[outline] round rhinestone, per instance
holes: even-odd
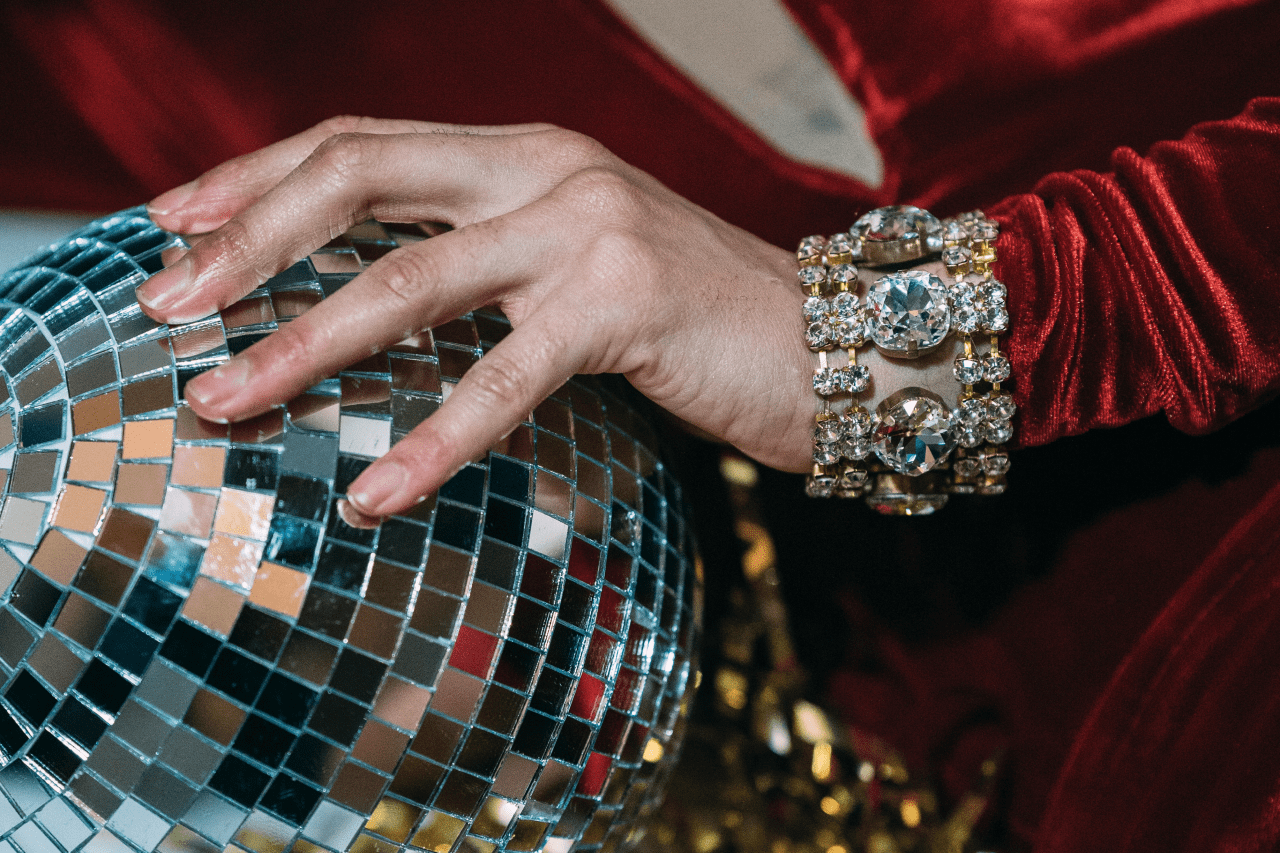
[[[958,245],[946,247],[942,253],[942,260],[949,267],[953,267],[962,266],[969,263],[972,258],[972,254],[968,247]]]
[[[814,462],[823,465],[828,465],[833,464],[839,460],[840,454],[835,444],[814,444],[812,457]]]
[[[944,221],[942,237],[947,243],[955,243],[966,240],[970,237],[969,236],[967,229],[960,223],[952,218]]]
[[[983,360],[983,378],[990,382],[1002,382],[1008,379],[1010,375],[1010,363],[1004,355],[987,355]]]
[[[871,337],[877,346],[889,352],[910,353],[916,350],[927,350],[939,344],[949,332],[950,320],[945,288],[939,278],[924,270],[911,270],[891,273],[877,280],[870,288],[866,299],[870,322],[872,326]]]
[[[1002,393],[994,395],[988,400],[988,417],[998,420],[1008,420],[1012,418],[1017,410],[1016,406],[1011,395]]]
[[[985,220],[985,215],[980,209],[959,214],[956,219],[967,228],[971,228],[977,223]]]
[[[921,388],[908,387],[893,394],[877,405],[873,437],[877,456],[895,471],[915,477],[930,470],[944,460],[955,446],[956,432],[952,413],[936,394]]]
[[[865,322],[860,316],[848,319],[842,320],[835,324],[833,330],[833,338],[837,346],[844,348],[854,348],[862,345],[865,341],[865,333],[866,329]]]
[[[831,282],[837,286],[843,283],[847,286],[851,286],[856,287],[857,277],[857,271],[855,267],[850,264],[839,264],[831,268],[829,277]]]
[[[1008,441],[1012,436],[1012,426],[1010,421],[990,421],[983,427],[983,434],[986,440],[994,444],[1002,444]]]
[[[953,470],[958,477],[967,478],[975,477],[979,472],[981,467],[978,459],[968,456],[955,459],[953,463]]]
[[[827,239],[822,235],[811,235],[802,239],[799,245],[801,249],[817,246],[820,249],[826,245]]]
[[[980,425],[988,416],[986,401],[980,397],[969,397],[960,401],[955,410],[956,419],[963,425]]]
[[[843,232],[832,235],[827,245],[827,249],[830,254],[842,254],[850,252],[852,243],[850,234]]]
[[[971,334],[979,330],[981,326],[979,312],[971,305],[965,305],[955,309],[952,318],[952,326],[958,332],[964,334]]]
[[[985,495],[997,495],[1002,494],[1006,491],[1007,483],[1002,479],[994,479],[980,484],[976,490],[978,494]]]
[[[850,235],[850,256],[855,261],[863,260],[864,256],[864,245],[861,237],[854,235]]]
[[[953,368],[953,372],[958,382],[965,385],[972,385],[982,380],[983,374],[983,361],[975,356],[969,356],[962,354],[956,357]]]
[[[842,369],[840,381],[842,389],[854,394],[861,393],[867,389],[870,379],[869,369],[864,365],[850,365]]]
[[[983,431],[981,425],[969,424],[961,424],[957,430],[957,441],[960,446],[967,448],[974,448],[981,444],[983,440]]]
[[[983,471],[990,475],[1003,475],[1007,473],[1010,468],[1010,460],[1007,452],[1001,450],[997,450],[989,453],[983,457],[982,464]]]
[[[1006,310],[1003,307],[998,306],[994,307],[989,307],[983,314],[983,324],[989,332],[1000,332],[1005,331],[1008,327],[1009,318]]]
[[[806,478],[805,490],[808,497],[815,498],[826,498],[831,496],[836,482],[836,476],[826,474],[810,475]]]
[[[797,251],[797,260],[802,264],[811,264],[820,263],[822,252],[822,247],[817,245],[806,245],[802,244]]]
[[[859,466],[848,465],[844,467],[835,485],[835,491],[843,497],[856,497],[865,491],[869,485],[869,474],[865,469]]]
[[[821,266],[806,266],[799,269],[798,276],[801,285],[805,287],[822,286],[826,281],[827,273],[825,268]]]
[[[973,240],[988,242],[995,240],[999,234],[999,226],[995,221],[985,218],[973,225],[971,231]]]
[[[847,412],[840,419],[843,435],[850,436],[868,435],[872,428],[872,417],[865,409],[858,407]]]
[[[809,325],[806,334],[806,341],[810,349],[820,351],[833,345],[831,324],[824,320],[820,320]]]
[[[948,289],[948,297],[953,307],[972,307],[977,299],[978,293],[977,288],[969,282],[962,281],[958,281]]]
[[[809,296],[805,301],[803,305],[803,313],[805,320],[811,323],[818,321],[830,312],[831,306],[828,300],[819,296]]]
[[[992,279],[982,285],[982,298],[988,307],[1002,306],[1006,303],[1007,293],[1007,288],[1002,282]]]
[[[858,297],[853,292],[839,292],[834,296],[830,302],[828,310],[837,317],[844,318],[850,318],[856,316],[858,309]]]
[[[814,443],[831,444],[839,440],[843,432],[841,419],[834,417],[827,417],[815,423],[814,436]]]
[[[813,380],[813,386],[816,393],[823,396],[829,396],[836,393],[840,390],[839,383],[839,370],[827,367],[815,369]]]
[[[845,458],[853,460],[860,460],[865,458],[875,449],[870,435],[851,435],[841,440],[838,446],[840,454]]]

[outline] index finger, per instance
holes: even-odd
[[[161,228],[181,234],[197,234],[214,230],[250,206],[304,161],[326,138],[345,133],[388,134],[443,133],[485,135],[503,135],[525,133],[552,127],[544,124],[524,124],[493,126],[475,126],[407,120],[379,119],[351,116],[337,116],[257,151],[229,160],[190,182],[163,193],[147,205],[149,215]]]

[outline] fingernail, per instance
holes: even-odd
[[[193,267],[189,254],[186,254],[174,264],[154,275],[137,288],[136,297],[141,304],[154,311],[162,310],[173,303],[191,287]]]
[[[185,396],[204,406],[217,406],[226,402],[236,396],[248,383],[251,367],[246,359],[234,359],[191,380],[185,387]]]
[[[359,511],[346,498],[338,501],[338,511],[341,518],[348,526],[359,529],[374,529],[381,525],[382,518],[373,516],[367,516]]]
[[[181,208],[191,197],[196,192],[198,181],[191,181],[168,191],[155,198],[146,206],[149,214],[165,216],[171,214]]]
[[[361,513],[367,516],[379,516],[386,515],[384,508],[400,500],[409,478],[409,472],[404,466],[393,460],[384,460],[364,472],[352,485],[347,494],[348,501]]]

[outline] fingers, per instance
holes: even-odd
[[[543,193],[554,180],[545,170],[530,167],[538,149],[518,135],[462,136],[436,133],[428,134],[350,134],[331,137],[256,202],[195,243],[190,251],[172,266],[149,279],[136,291],[141,305],[155,318],[169,323],[188,322],[229,305],[278,272],[361,221],[374,217],[403,222],[440,220],[461,226],[522,207]]]
[[[529,280],[552,248],[546,229],[530,228],[529,220],[538,217],[537,210],[517,212],[399,249],[379,260],[336,293],[220,367],[188,382],[186,396],[199,416],[222,422],[250,417],[296,395],[349,364],[392,345],[423,329],[482,305],[498,302],[500,295]]]
[[[349,486],[347,499],[359,515],[347,517],[357,522],[402,512],[440,486],[470,460],[477,459],[518,425],[535,406],[581,369],[590,346],[589,336],[568,328],[557,311],[541,310],[529,318],[468,370],[439,410],[396,444],[387,455],[371,465]]]
[[[149,203],[148,212],[157,224],[168,230],[184,234],[198,234],[214,230],[250,206],[311,155],[317,147],[333,136],[346,133],[387,134],[406,134],[445,133],[463,135],[501,135],[525,133],[549,128],[549,125],[469,126],[402,120],[389,120],[344,116],[339,116],[265,148],[224,163],[193,181],[168,191]]]

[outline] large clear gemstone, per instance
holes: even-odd
[[[950,315],[945,287],[939,278],[924,270],[909,270],[889,274],[876,281],[870,288],[866,298],[874,343],[882,349],[891,352],[911,354],[937,346],[947,335],[950,325]]]
[[[894,471],[916,477],[930,470],[946,459],[956,444],[956,426],[951,411],[936,394],[922,388],[907,387],[889,396],[877,406],[873,436],[876,454]]]
[[[876,244],[885,245],[918,241],[925,253],[938,252],[942,247],[942,224],[935,216],[917,207],[906,205],[897,205],[875,209],[865,214],[856,221],[851,229],[851,234],[862,239],[864,251],[873,262],[877,262],[869,250]],[[911,256],[894,260],[909,260],[923,255],[920,251]]]

